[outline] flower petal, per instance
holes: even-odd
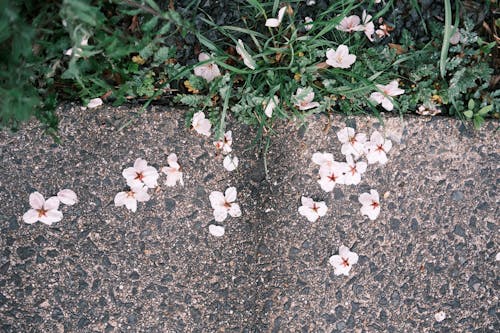
[[[225,194],[225,200],[228,202],[232,202],[236,201],[237,195],[237,191],[235,187],[230,187],[226,189]]]
[[[43,206],[44,209],[47,210],[57,210],[59,206],[60,202],[58,198],[59,197],[53,196],[46,200]]]
[[[209,198],[212,208],[215,210],[223,208],[225,203],[225,198],[223,193],[218,191],[212,191],[209,196]]]
[[[32,224],[38,221],[39,219],[39,214],[37,210],[35,209],[29,209],[23,216],[23,220],[25,223]]]
[[[58,222],[62,220],[63,216],[62,212],[61,212],[57,210],[50,210],[46,212],[45,215],[41,216],[39,220],[43,223],[48,225],[52,225],[53,223]]]
[[[69,189],[63,189],[57,193],[57,196],[60,201],[61,202],[66,205],[73,205],[78,202],[77,196],[75,192]]]
[[[214,213],[214,218],[217,222],[221,222],[225,220],[227,217],[228,213],[227,209],[215,209],[213,215]]]
[[[223,226],[219,226],[211,224],[209,226],[209,233],[214,236],[217,237],[222,237],[225,233],[225,229]]]
[[[38,192],[34,192],[30,194],[29,199],[30,206],[35,209],[42,209],[45,202],[45,200],[43,196]]]
[[[228,212],[232,217],[240,217],[242,214],[241,210],[239,205],[235,203],[233,203],[229,209]]]

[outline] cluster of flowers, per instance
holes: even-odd
[[[216,222],[223,222],[227,217],[229,215],[233,217],[238,217],[242,214],[239,205],[235,203],[237,195],[237,191],[235,187],[228,187],[224,193],[217,191],[212,191],[209,196],[210,203],[214,211],[213,214]],[[232,131],[228,130],[220,140],[214,142],[215,148],[224,155],[226,155],[223,161],[224,168],[228,171],[234,171],[238,166],[239,161],[237,157],[229,155],[232,151],[232,144],[233,140],[232,135]],[[201,110],[193,115],[191,126],[198,133],[207,137],[211,136],[211,124],[209,120],[205,118],[205,115]],[[223,236],[225,232],[225,228],[219,225],[209,224],[209,232],[214,236],[219,237]],[[206,68],[207,72],[210,69]]]
[[[58,210],[60,203],[71,206],[78,202],[77,196],[75,192],[69,189],[63,189],[57,193],[57,196],[53,196],[46,200],[43,195],[38,192],[31,193],[29,197],[29,203],[31,207],[23,216],[23,220],[25,223],[32,224],[39,221],[47,225],[51,225],[62,220],[63,216],[62,212]]]
[[[346,162],[341,162],[335,161],[332,153],[327,153],[317,152],[312,155],[312,162],[320,166],[318,183],[323,191],[327,192],[331,192],[336,185],[356,185],[360,183],[362,174],[366,171],[368,164],[373,164],[377,163],[384,164],[388,161],[387,154],[392,149],[392,142],[384,138],[378,131],[372,132],[369,142],[365,133],[356,133],[354,129],[349,127],[345,127],[337,133],[337,137],[342,144],[341,151],[346,157]],[[374,220],[379,216],[381,208],[379,195],[376,190],[371,189],[369,193],[361,193],[358,199],[362,206],[360,211],[363,216],[367,216],[370,220]],[[301,205],[298,210],[299,214],[303,215],[311,222],[315,222],[321,217],[326,215],[328,209],[324,201],[316,202],[311,198],[302,196],[301,201]],[[344,254],[340,253],[340,257],[336,256],[330,257],[330,262],[334,266],[336,275],[343,274],[347,275],[350,269],[351,265],[357,261],[357,255],[348,251],[346,247],[340,246]],[[364,156],[367,160],[367,163],[359,159]]]
[[[133,212],[136,212],[138,202],[145,202],[149,200],[150,196],[148,193],[148,189],[158,187],[159,172],[152,166],[148,165],[147,161],[139,157],[135,162],[133,167],[125,168],[122,173],[123,176],[126,180],[129,190],[117,193],[114,199],[115,206],[124,206]],[[168,166],[161,169],[162,172],[167,175],[166,186],[175,186],[178,182],[183,185],[183,177],[180,166],[177,161],[177,155],[174,152],[167,157]]]

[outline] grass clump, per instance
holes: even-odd
[[[0,42],[5,45],[0,52],[0,91],[3,97],[0,112],[0,126],[14,128],[34,115],[45,125],[49,133],[57,134],[57,117],[53,111],[60,100],[81,100],[84,105],[92,98],[100,97],[109,103],[117,105],[130,101],[150,103],[181,103],[191,108],[188,118],[196,111],[206,110],[219,135],[223,134],[226,116],[231,113],[240,121],[259,128],[261,133],[271,133],[276,119],[304,120],[307,115],[318,112],[351,114],[374,113],[384,110],[372,96],[388,83],[396,81],[405,94],[388,96],[398,113],[447,114],[471,121],[479,128],[486,117],[499,115],[499,94],[495,86],[497,73],[491,60],[498,45],[478,35],[477,25],[456,7],[455,28],[449,25],[451,3],[447,0],[447,24],[436,19],[425,19],[417,1],[409,1],[407,7],[414,11],[425,34],[423,39],[397,24],[398,18],[388,14],[401,12],[401,2],[387,1],[377,4],[373,1],[334,1],[328,8],[309,7],[300,1],[239,1],[228,3],[230,16],[222,23],[220,17],[201,8],[201,1],[184,1],[175,9],[175,3],[145,1],[64,0],[41,3],[29,0],[0,1]],[[327,53],[338,52],[342,45],[346,46],[350,55],[356,55],[356,60],[348,66],[334,67],[327,63]],[[195,73],[195,68],[211,64],[218,67],[221,74],[208,80]],[[201,52],[209,57],[200,62],[194,61]],[[354,14],[358,17],[357,24],[348,25]],[[307,98],[315,107],[302,107]],[[443,51],[451,40],[449,50]]]

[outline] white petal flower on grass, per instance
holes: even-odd
[[[214,210],[214,217],[217,222],[221,222],[226,219],[228,214],[233,217],[238,217],[242,215],[239,205],[235,203],[237,195],[237,191],[235,187],[230,187],[226,189],[224,194],[218,191],[212,191],[209,196],[210,201],[211,205]]]
[[[47,200],[38,192],[32,192],[29,197],[29,201],[31,208],[23,216],[23,220],[25,223],[32,224],[39,221],[47,225],[51,225],[62,220],[63,216],[62,212],[58,211],[59,206],[60,202],[57,197],[51,197]]]
[[[137,208],[137,202],[144,202],[149,200],[150,196],[147,192],[148,188],[142,185],[131,186],[130,190],[122,192],[117,193],[114,199],[115,206],[119,207],[125,205],[127,209],[131,210],[132,212],[136,212]]]
[[[219,226],[212,224],[210,224],[209,227],[209,233],[214,236],[217,237],[222,237],[225,233],[225,229],[223,226]]]
[[[239,161],[237,157],[236,156],[232,157],[229,155],[224,158],[223,163],[224,168],[228,171],[233,171],[238,167]]]
[[[96,108],[104,104],[101,98],[93,98],[95,99],[91,99],[87,105],[88,108]]]
[[[310,222],[314,222],[320,217],[326,215],[327,209],[325,202],[316,202],[311,198],[306,197],[302,196],[301,201],[302,206],[299,207],[298,212],[302,215],[306,217]]]
[[[326,166],[332,166],[334,161],[333,155],[330,153],[325,153],[317,152],[312,155],[312,160],[313,162],[321,167]]]
[[[347,170],[344,176],[345,184],[348,185],[358,185],[361,180],[361,174],[365,172],[367,168],[367,163],[362,161],[354,161],[353,157],[350,155],[346,155]]]
[[[317,102],[313,102],[314,96],[315,95],[312,89],[313,88],[298,88],[295,95],[293,97],[295,100],[295,104],[293,104],[299,108],[299,110],[307,110],[318,107],[320,104]]]
[[[362,205],[361,210],[361,215],[366,216],[371,220],[375,220],[380,213],[381,207],[380,208],[379,193],[375,190],[371,189],[369,193],[362,193],[359,197],[359,201]]]
[[[306,31],[310,31],[313,27],[313,22],[314,22],[312,18],[310,17],[305,17],[304,22],[304,27]]]
[[[224,135],[222,139],[214,142],[216,149],[221,150],[223,154],[227,154],[231,152],[232,150],[232,131],[227,131]]]
[[[61,203],[65,204],[66,205],[73,205],[78,202],[77,196],[75,192],[69,189],[63,189],[57,193],[57,197]]]
[[[207,120],[203,111],[199,111],[194,114],[192,120],[192,126],[195,131],[200,134],[209,137],[211,133],[210,134],[211,124],[208,118]]]
[[[320,178],[318,182],[320,185],[322,190],[326,192],[331,192],[334,188],[336,184],[345,184],[345,175],[347,171],[347,164],[342,162],[337,162],[333,161],[331,165],[330,164],[326,164],[321,167],[319,172]]]
[[[194,68],[194,75],[204,78],[207,82],[210,82],[216,78],[216,77],[221,76],[221,73],[216,63],[210,62],[209,62],[202,65],[198,66]],[[198,58],[200,62],[204,62],[205,61],[210,60],[210,56],[208,54],[204,53],[200,53]]]
[[[374,23],[371,21],[372,17],[372,16],[366,13],[366,10],[363,10],[362,19],[362,25],[364,28],[364,32],[367,37],[370,41],[373,41],[373,35],[375,32]]]
[[[241,39],[239,39],[237,43],[236,48],[237,53],[241,56],[243,60],[245,65],[249,68],[253,70],[255,70],[256,66],[256,64],[252,57],[250,55],[246,50],[244,45]]]
[[[329,49],[326,51],[326,56],[327,58],[326,63],[331,66],[335,68],[343,68],[345,69],[350,67],[356,60],[356,56],[352,54],[349,54],[349,48],[345,45],[339,45],[337,50]]]
[[[278,96],[274,95],[272,98],[271,97],[265,107],[264,112],[267,117],[271,118],[274,110],[277,105],[279,104],[279,100]]]
[[[178,182],[183,186],[184,185],[183,180],[183,173],[181,172],[181,168],[179,164],[178,163],[177,155],[175,153],[171,153],[167,158],[168,167],[164,167],[160,170],[167,175],[166,185],[171,187],[176,185],[177,181]]]
[[[393,79],[389,84],[385,85],[375,85],[382,92],[374,92],[370,94],[370,99],[377,104],[382,104],[382,107],[388,111],[394,110],[393,109],[392,97],[400,95],[404,93],[403,89],[398,88],[398,81]]]
[[[135,166],[124,169],[122,173],[127,182],[130,187],[136,187],[144,184],[149,188],[153,188],[158,186],[157,181],[159,177],[158,171],[153,166],[148,166],[147,162],[141,158],[137,158],[133,165]]]
[[[83,51],[80,47],[73,47],[68,49],[63,53],[68,56],[72,56],[73,54],[73,50],[77,49],[76,50],[75,55],[74,53],[75,58],[80,58]],[[80,44],[80,46],[88,46],[88,44],[89,36],[84,36],[81,41]]]
[[[333,266],[335,275],[343,275],[348,276],[351,269],[353,265],[357,263],[359,258],[355,252],[351,252],[350,249],[343,245],[339,246],[339,255],[334,255],[329,258],[329,263]]]
[[[392,141],[383,137],[378,131],[372,133],[369,142],[366,142],[365,146],[366,156],[369,164],[379,163],[384,165],[388,161],[387,154],[391,149],[392,147]]]
[[[281,23],[287,8],[287,6],[285,6],[281,8],[278,13],[278,17],[276,18],[270,18],[266,20],[265,26],[270,27],[278,27]]]
[[[343,18],[340,23],[341,24],[337,25],[336,29],[347,32],[362,31],[364,30],[364,27],[360,24],[360,20],[359,16],[355,15],[351,15],[351,16]]]
[[[363,133],[356,133],[354,129],[350,127],[346,127],[337,132],[337,136],[339,140],[342,144],[341,150],[342,154],[346,155],[351,154],[356,158],[360,157],[364,152],[364,147],[366,140],[366,135]]]

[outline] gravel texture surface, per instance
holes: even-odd
[[[384,127],[375,118],[311,117],[307,126],[280,124],[267,156],[268,177],[264,171],[264,161],[254,143],[255,133],[249,128],[229,122],[234,138],[233,148],[241,166],[231,174],[222,167],[223,156],[216,154],[212,138],[205,138],[186,128],[182,111],[155,106],[139,117],[137,122],[119,133],[116,128],[139,110],[125,107],[82,111],[77,106],[67,105],[60,107],[62,145],[57,145],[33,122],[15,134],[0,133],[0,202],[1,251],[0,264],[0,332],[498,332],[500,328],[498,305],[498,209],[498,122],[488,122],[481,131],[470,130],[454,120],[439,118],[384,118]],[[337,187],[327,194],[317,184],[317,166],[310,161],[315,151],[328,151],[341,161],[340,144],[335,133],[347,124],[370,135],[377,128],[395,143],[386,166],[370,165],[359,185]],[[184,173],[185,186],[165,187],[163,176],[150,201],[139,204],[136,214],[113,204],[113,198],[126,184],[121,172],[140,156],[160,170],[169,153],[176,152]],[[66,187],[78,193],[79,204],[61,207],[65,218],[52,226],[23,224],[21,217],[29,208],[28,197],[35,189],[47,197]],[[225,219],[226,234],[219,239],[208,234],[208,225],[214,222],[208,197],[211,191],[223,191],[230,186],[236,186],[243,216]],[[361,257],[348,276],[335,276],[328,260],[344,243]],[[325,201],[329,209],[326,216],[313,223],[298,214],[301,194]],[[373,188],[381,194],[381,215],[373,222],[361,216],[358,195]],[[445,319],[437,322],[435,314],[445,312]]]

